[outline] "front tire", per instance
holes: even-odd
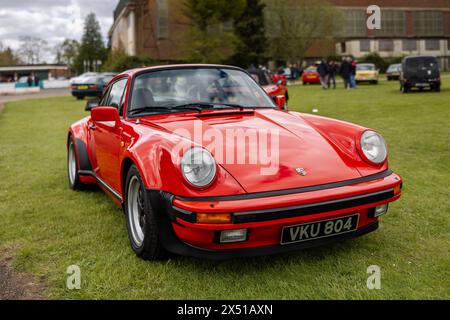
[[[127,176],[125,188],[125,198],[124,207],[126,218],[129,240],[132,248],[136,255],[144,260],[155,260],[165,258],[166,252],[162,247],[159,238],[159,232],[154,212],[151,206],[150,200],[147,194],[139,172],[136,166],[132,165]]]
[[[84,185],[81,181],[78,172],[78,161],[74,142],[73,141],[71,136],[70,138],[68,147],[67,166],[68,177],[69,183],[69,187],[73,190],[82,190]]]

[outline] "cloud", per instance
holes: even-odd
[[[38,37],[47,41],[51,49],[67,38],[80,40],[83,32],[84,20],[88,13],[93,12],[96,14],[106,41],[108,32],[113,22],[113,11],[117,4],[118,0],[6,0],[0,0],[0,41],[5,45],[17,50],[20,44],[19,38],[26,35],[31,36]],[[53,50],[49,50],[44,59],[48,62],[53,61],[54,56]]]

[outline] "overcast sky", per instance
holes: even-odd
[[[113,22],[113,11],[119,0],[0,0],[0,41],[5,46],[9,46],[16,50],[19,46],[19,37],[27,35],[38,37],[47,41],[52,48],[57,44],[67,38],[80,40],[83,32],[84,19],[89,12],[94,12],[99,20],[106,41],[107,33]],[[54,57],[53,53],[49,53],[45,58],[48,62],[52,62]]]

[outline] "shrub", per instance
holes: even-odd
[[[114,72],[122,72],[130,69],[144,67],[154,65],[156,62],[149,57],[145,56],[130,56],[120,51],[112,51],[109,55],[107,60],[102,67],[103,71]]]

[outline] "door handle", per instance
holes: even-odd
[[[95,124],[90,124],[89,127],[89,129],[94,130],[96,130],[96,128]]]

